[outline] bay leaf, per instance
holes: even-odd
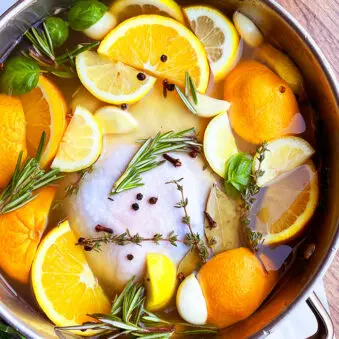
[[[180,275],[181,278],[187,277],[189,275],[200,268],[201,262],[199,254],[197,250],[195,249],[190,249],[185,255],[179,264],[177,271],[178,276]]]
[[[242,246],[242,240],[240,217],[240,209],[239,202],[227,196],[227,194],[216,185],[213,185],[207,201],[206,211],[211,218],[215,221],[215,225],[211,227],[211,223],[205,217],[205,235],[212,249],[215,254],[228,250],[240,247]]]

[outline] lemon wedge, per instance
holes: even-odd
[[[238,152],[238,151],[227,114],[228,113],[223,113],[213,118],[208,125],[205,131],[204,138],[204,153],[207,160],[212,169],[221,177],[225,177],[225,169],[226,163],[229,157]]]
[[[147,290],[146,306],[147,310],[152,312],[157,311],[165,307],[169,302],[173,296],[175,291],[176,283],[176,268],[173,262],[166,256],[162,254],[154,253],[148,253],[147,258],[147,268],[148,276],[146,288]]]
[[[271,182],[283,173],[294,169],[308,160],[315,152],[312,146],[302,138],[293,136],[288,136],[271,141],[267,143],[267,147],[268,151],[265,152],[265,157],[259,169],[263,171],[263,175],[258,178],[257,183],[260,187],[264,186]],[[257,153],[254,158],[252,172],[258,170],[259,164],[258,158],[259,154]]]
[[[117,107],[113,106],[104,106],[96,111],[95,117],[101,128],[103,134],[122,134],[131,132],[137,128],[138,124],[136,120],[130,113],[123,110]]]
[[[118,19],[118,22],[121,22],[132,17],[143,14],[156,14],[164,16],[171,17],[184,24],[184,17],[181,10],[180,6],[176,2],[172,0],[116,0],[110,8],[110,12]]]
[[[138,101],[146,95],[154,86],[156,79],[147,75],[143,81],[138,80],[137,76],[140,71],[116,61],[113,61],[92,51],[86,51],[76,56],[76,66],[79,79],[89,92],[102,101],[113,104],[132,103]]]
[[[166,79],[170,82],[183,87],[185,83],[186,72],[188,72],[196,85],[197,89],[200,93],[205,93],[209,80],[209,66],[207,56],[203,46],[199,40],[190,30],[180,23],[171,18],[164,17],[159,15],[141,15],[129,19],[123,22],[110,32],[101,43],[98,49],[98,53],[106,56],[113,60],[118,60],[137,69],[141,69],[159,78]]]
[[[89,167],[96,161],[100,154],[102,149],[102,132],[94,116],[87,110],[81,106],[77,106],[73,116],[60,143],[56,156],[53,161],[51,167],[60,169],[63,172],[74,172]]]
[[[229,109],[231,105],[228,101],[217,99],[198,93],[196,93],[197,98],[198,102],[199,103],[195,104],[193,99],[191,96],[189,99],[196,111],[196,115],[200,116],[201,117],[206,117],[206,118],[215,116],[222,113],[226,113]]]
[[[207,53],[214,79],[216,81],[223,79],[226,75],[235,65],[238,56],[239,40],[239,36],[232,22],[218,10],[205,6],[191,6],[183,9],[192,30],[202,43],[204,46]]]
[[[34,293],[39,304],[42,309],[51,321],[58,326],[65,326],[80,325],[84,322],[94,320],[86,314],[101,313],[107,313],[110,309],[110,302],[90,269],[86,260],[85,255],[81,247],[74,245],[77,241],[67,221],[60,225],[56,227],[44,238],[39,247],[32,268],[32,284]],[[83,335],[94,335],[93,331],[74,331],[78,334]]]

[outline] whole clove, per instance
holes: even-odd
[[[176,159],[165,153],[166,154],[163,154],[164,159],[165,159],[171,163],[174,167],[178,167],[182,166],[182,161],[181,163],[180,159]]]
[[[209,213],[205,211],[204,213],[209,225],[209,227],[207,228],[212,229],[217,227],[217,224],[215,220],[211,217]]]
[[[98,232],[103,232],[111,234],[113,234],[113,230],[110,228],[100,225],[96,225],[95,227],[95,231]]]
[[[153,205],[155,205],[157,203],[158,199],[157,197],[152,197],[149,199],[149,203]]]

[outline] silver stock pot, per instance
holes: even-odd
[[[265,303],[249,318],[228,328],[220,336],[224,338],[265,338],[298,303],[307,301],[319,322],[318,332],[313,338],[332,338],[334,334],[331,319],[312,290],[312,285],[317,278],[321,277],[335,252],[335,245],[338,240],[339,200],[339,93],[334,74],[324,56],[307,32],[280,6],[273,0],[208,0],[208,4],[216,7],[227,13],[232,13],[235,9],[239,9],[256,23],[266,36],[273,37],[274,43],[288,53],[298,65],[305,77],[310,100],[317,113],[317,148],[321,155],[320,166],[321,186],[320,207],[310,226],[311,230],[306,241],[316,244],[316,251],[307,262],[297,252],[294,264],[282,280],[278,287]],[[41,313],[34,309],[14,291],[0,273],[0,317],[29,338],[54,338],[67,336],[55,332],[52,323]],[[4,60],[17,43],[20,37],[30,25],[53,12],[56,8],[70,5],[71,0],[21,0],[0,17],[0,61]],[[182,4],[187,4],[192,1],[177,1]]]

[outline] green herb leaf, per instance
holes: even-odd
[[[250,183],[251,177],[252,160],[251,156],[245,153],[237,153],[229,158],[226,164],[225,187],[227,194],[233,197],[239,192],[243,192],[246,186]]]
[[[80,1],[75,3],[69,11],[68,18],[71,28],[76,31],[82,31],[90,27],[101,19],[108,9],[106,5],[105,5],[99,1],[94,0]]]
[[[21,95],[26,93],[30,91],[38,85],[40,69],[37,63],[33,60],[23,56],[16,56],[9,59],[5,64],[5,68],[3,72],[1,72],[0,85],[1,91],[7,94],[12,95]]]
[[[16,330],[10,326],[4,324],[0,322],[0,339],[16,339],[14,338],[26,339],[26,337],[22,335]]]
[[[61,18],[52,16],[53,17],[48,17],[45,21],[45,23],[54,47],[59,47],[64,44],[67,39],[68,39],[69,33],[69,27],[68,29],[69,24]]]

